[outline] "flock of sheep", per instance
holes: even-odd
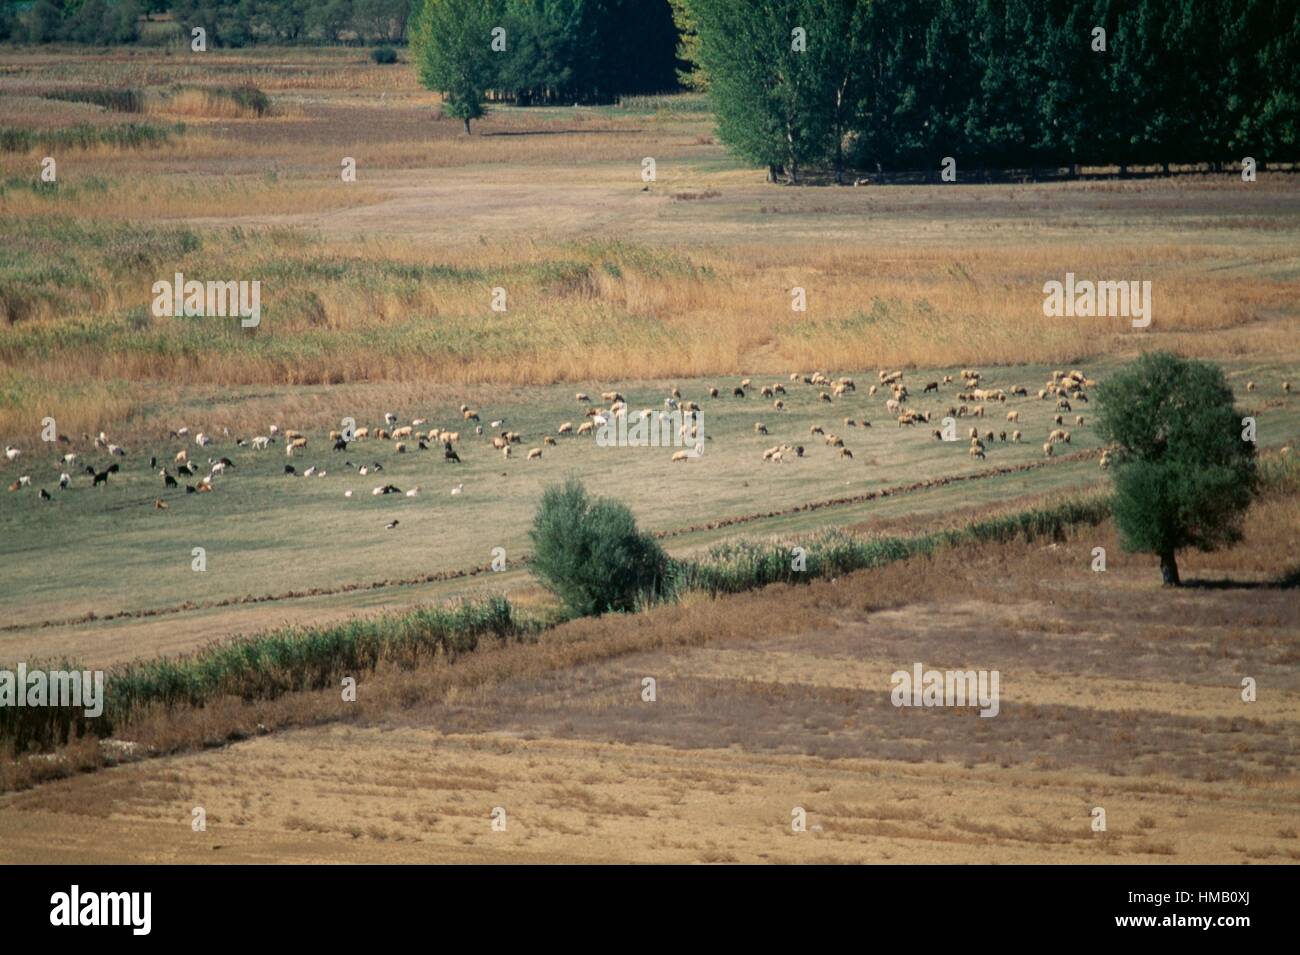
[[[868,398],[877,399],[884,394],[883,407],[900,428],[933,423],[942,416],[943,427],[930,431],[935,440],[957,440],[956,423],[958,418],[987,419],[991,408],[1016,398],[1029,398],[1029,390],[1019,384],[1008,389],[984,387],[980,370],[963,368],[958,374],[959,385],[951,374],[923,385],[922,400],[932,392],[938,397],[943,389],[952,386],[960,388],[945,409],[923,410],[917,406],[900,370],[879,370],[877,382],[868,388]],[[1052,456],[1055,444],[1071,442],[1071,433],[1063,428],[1066,413],[1074,411],[1074,405],[1088,403],[1087,388],[1096,384],[1079,370],[1053,372],[1050,379],[1037,393],[1038,399],[1055,401],[1054,427],[1043,446],[1045,456]],[[832,405],[858,391],[854,379],[846,377],[832,379],[822,371],[807,375],[792,372],[788,382],[818,388],[818,400]],[[996,441],[1008,442],[1008,431],[968,427],[969,455],[984,460],[989,446]],[[851,460],[854,456],[841,435],[816,423],[809,428],[810,437],[819,439],[828,447],[837,450],[839,458]],[[778,444],[763,451],[764,462],[779,463],[806,455],[803,444]],[[786,411],[787,389],[782,382],[760,388],[760,396],[771,400],[775,412]],[[843,428],[871,428],[871,421],[851,416],[842,417]],[[734,397],[744,397],[752,383],[748,378],[732,391]],[[1020,424],[1020,410],[1009,410],[1004,414],[1007,424]],[[770,435],[769,425],[761,420],[754,423],[755,433]],[[1012,429],[1009,441],[1019,444],[1024,437],[1020,429]],[[1086,423],[1083,415],[1074,415],[1073,425],[1080,428]],[[717,397],[717,389],[711,389],[711,397]]]
[[[943,423],[930,431],[936,440],[959,441],[956,422],[964,418],[973,422],[965,431],[969,456],[983,460],[994,442],[1022,443],[1021,428],[995,430],[982,424],[999,412],[1010,426],[1021,425],[1021,409],[1001,410],[1010,400],[1032,400],[1029,389],[1016,384],[1008,389],[987,387],[979,370],[967,369],[927,383],[921,389],[921,402],[951,387],[956,391],[941,405],[922,410],[899,370],[881,370],[867,391],[868,399],[880,400],[898,428]],[[473,441],[509,460],[525,437],[494,419],[485,426],[478,411],[461,404],[458,429],[440,428],[419,417],[399,426],[397,415],[385,414],[383,424],[330,431],[326,437],[331,453],[358,452],[363,445],[389,441],[395,454],[439,451],[446,464],[460,464],[462,447]],[[576,393],[585,421],[564,421],[525,452],[526,461],[541,460],[545,448],[557,446],[559,439],[589,436],[623,416],[680,422],[679,444],[693,446],[701,441],[692,418],[668,416],[702,411],[699,401],[684,399],[679,388],[672,387],[660,411],[649,407],[633,412],[620,391],[602,392],[599,405],[583,392]],[[214,435],[182,427],[168,434],[169,440],[186,442],[167,465],[151,457],[149,471],[157,474],[164,489],[198,494],[212,492],[227,471],[235,469],[234,460],[217,452]],[[1097,383],[1079,370],[1055,371],[1036,393],[1037,400],[1054,402],[1052,424],[1041,451],[1052,458],[1057,445],[1072,443],[1070,427],[1084,427],[1086,418],[1075,410],[1089,402],[1088,390]],[[757,397],[769,403],[778,420],[787,412],[791,389],[801,386],[817,390],[816,401],[831,406],[855,399],[858,387],[853,378],[814,374],[790,373],[788,381],[757,386],[747,377],[731,389],[730,399]],[[305,433],[272,424],[265,435],[233,439],[223,430],[223,442],[258,453],[280,443],[288,459],[316,452]],[[82,436],[92,452],[108,459],[83,465],[91,488],[105,485],[119,472],[128,452],[101,431],[97,437]],[[61,452],[58,488],[70,489],[79,457],[67,435],[57,435]],[[812,424],[808,434],[849,461],[854,455],[840,434],[824,425]],[[777,464],[804,457],[806,448],[793,440],[765,448],[762,461]],[[300,471],[292,462],[284,465],[284,474],[304,478],[324,478],[329,471],[315,463]],[[9,485],[10,492],[36,486],[40,501],[51,501],[54,496],[24,473]],[[382,463],[357,464],[345,459],[343,468],[362,477],[383,472]],[[372,495],[419,495],[419,485],[405,491],[386,481],[373,487]],[[871,421],[858,415],[841,416],[844,431],[871,428]],[[778,426],[758,419],[752,426],[755,433],[768,436]],[[9,445],[4,452],[9,466],[19,463],[23,450]],[[672,462],[685,462],[698,456],[682,447],[671,455]],[[707,401],[724,400],[719,388],[711,387]],[[1101,467],[1109,466],[1110,454],[1103,449]],[[458,482],[449,493],[460,494],[465,486]],[[167,509],[166,500],[157,498],[155,508]],[[1283,393],[1290,393],[1290,382],[1282,382]],[[1245,388],[1253,392],[1257,387],[1252,380]]]

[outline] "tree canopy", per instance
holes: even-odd
[[[1181,359],[1167,352],[1144,353],[1136,362],[1109,378],[1100,390],[1098,434],[1114,446],[1115,520],[1125,549],[1159,555],[1165,584],[1179,584],[1176,552],[1191,547],[1209,551],[1240,540],[1242,519],[1253,495],[1256,480],[1253,441],[1244,440],[1242,415],[1235,407],[1232,391],[1217,365]]]

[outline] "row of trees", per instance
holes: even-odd
[[[203,27],[214,45],[236,47],[259,42],[283,43],[338,42],[348,39],[375,42],[399,42],[406,38],[410,0],[180,0],[171,5],[186,37],[194,26]]]
[[[37,0],[23,13],[16,4],[0,1],[0,41],[36,43],[67,42],[101,45],[133,43],[139,38],[139,19],[146,11],[144,5],[134,0]]]
[[[966,168],[1238,161],[1247,154],[1261,161],[1295,160],[1300,132],[1300,8],[1294,0],[914,0],[886,3],[869,0],[684,0],[698,38],[699,65],[710,86],[722,140],[741,157],[793,175],[808,165],[878,169],[935,169],[947,155]]]
[[[418,0],[411,32],[413,52],[423,83],[448,95],[447,112],[468,121],[481,115],[484,98],[508,99],[520,104],[611,102],[620,95],[676,89],[678,34],[669,0]]]
[[[341,42],[347,40],[366,42],[399,42],[405,38],[411,0],[37,0],[24,12],[7,0],[0,0],[0,40],[34,43],[68,42],[101,45],[134,43],[141,38],[142,17],[170,12],[179,28],[178,36],[188,39],[192,27],[204,27],[211,46],[240,47],[260,42],[274,43]]]

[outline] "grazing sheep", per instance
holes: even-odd
[[[542,456],[542,448],[534,447],[529,450],[527,454],[527,460],[540,459]]]
[[[1063,424],[1063,415],[1058,414],[1053,417],[1053,423],[1059,426]]]
[[[404,427],[393,430],[390,436],[394,439],[402,439],[411,437],[413,433],[413,426],[404,426]]]
[[[477,412],[468,409],[462,412],[463,418],[466,421],[472,421],[479,422],[480,418]]]
[[[1019,411],[1009,411],[1006,415],[1006,421],[1010,423],[1019,423]]]
[[[994,440],[994,433],[991,429],[985,433],[984,440],[991,442]]]
[[[269,445],[271,439],[267,436],[255,436],[252,441],[252,448],[255,450],[261,450],[266,449]]]
[[[732,393],[734,397],[744,398],[745,394],[744,390],[740,387],[734,388]]]
[[[555,438],[549,435],[545,435],[543,438],[543,444],[546,446],[557,446],[557,442]]]
[[[1020,430],[1013,430],[1011,439],[1013,443],[1020,443],[1022,439],[1022,434]]]
[[[6,446],[5,451],[5,455],[8,461],[11,462],[15,461],[22,453],[19,448],[11,446]]]
[[[968,454],[973,457],[983,460],[986,459],[985,451],[983,445],[973,445],[968,449]]]
[[[1050,442],[1048,442],[1043,445],[1043,451],[1046,457],[1052,457],[1054,452],[1054,445]]]
[[[1246,387],[1247,392],[1252,392],[1256,390],[1256,383],[1253,381],[1248,381]]]
[[[774,390],[769,386],[765,386],[760,389],[760,396],[766,398],[773,398],[775,395]]]
[[[846,447],[841,447],[839,454],[841,458],[852,459],[853,457],[851,450]]]
[[[985,406],[979,405],[972,410],[971,414],[976,417],[984,417],[985,413]]]
[[[405,453],[407,449],[407,445],[403,442],[395,442],[395,451],[400,454]]]
[[[1007,438],[1007,432],[1004,430],[999,432],[999,440],[1002,442],[1006,442]]]
[[[749,388],[752,383],[751,379],[745,377],[740,383],[740,388]]]
[[[786,395],[787,393],[786,389],[783,384],[778,383],[774,383],[772,389],[775,394]]]
[[[843,447],[843,439],[833,434],[827,434],[824,439],[827,446],[834,447]]]
[[[901,411],[901,403],[897,400],[892,398],[886,401],[886,408],[889,413],[896,414]]]
[[[1289,381],[1284,381],[1281,386],[1283,393],[1289,394],[1291,390],[1291,385]]]
[[[570,422],[563,422],[557,430],[557,433],[562,434],[569,434],[573,432],[574,428],[573,424]]]
[[[181,464],[188,462],[188,454],[187,450],[182,450],[174,457],[174,463]]]
[[[1075,417],[1076,426],[1083,426],[1085,422],[1084,416],[1080,415]]]
[[[784,402],[780,399],[776,399],[773,403],[774,409],[779,411],[784,410],[785,406]]]
[[[868,396],[874,396],[878,390],[876,385],[872,385],[869,389]]]
[[[593,433],[594,429],[594,424],[590,421],[582,422],[577,428],[575,433],[579,435]]]
[[[756,422],[753,427],[755,432],[762,435],[768,434],[768,430],[763,422]]]
[[[775,456],[779,454],[781,450],[780,445],[764,450],[763,456],[763,460],[766,461],[772,460]]]
[[[686,462],[690,456],[688,451],[684,450],[680,450],[673,453],[671,457],[671,462]]]
[[[501,448],[502,454],[504,459],[509,459],[512,453],[512,449],[508,444]]]
[[[1101,469],[1107,469],[1111,463],[1111,458],[1109,450],[1103,450],[1099,460],[1099,465]]]
[[[709,387],[708,393],[710,398],[719,398],[719,389],[716,387]]]
[[[939,388],[939,382],[935,381],[931,381],[924,386],[923,390],[923,394],[931,392],[931,391],[938,392]]]
[[[582,392],[578,392],[575,396],[575,400],[580,403],[589,403],[590,399],[588,395]]]

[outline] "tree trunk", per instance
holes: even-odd
[[[778,175],[777,170],[777,166],[773,164],[769,164],[767,174],[767,183],[776,183]]]
[[[470,119],[467,117],[463,119],[464,125],[465,133],[467,136],[471,134]]]
[[[1162,579],[1165,586],[1181,586],[1181,582],[1174,552],[1168,551],[1160,555]]]

